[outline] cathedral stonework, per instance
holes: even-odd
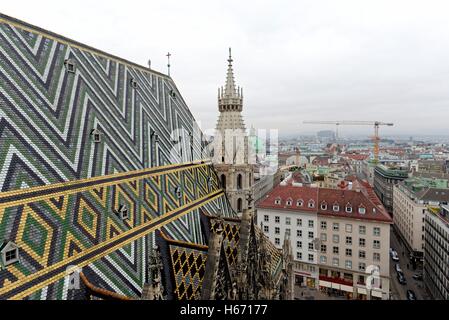
[[[213,163],[222,185],[225,190],[233,209],[240,215],[244,210],[249,208],[253,197],[254,175],[254,169],[251,155],[252,153],[249,148],[248,137],[242,115],[243,105],[243,89],[239,87],[236,88],[233,71],[231,49],[229,49],[229,54],[227,76],[225,87],[218,88],[218,98],[219,116],[216,128],[214,140],[214,152]]]

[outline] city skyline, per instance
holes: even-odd
[[[43,1],[51,9],[46,14],[37,8],[43,5],[20,1],[5,3],[2,9],[4,13],[43,27],[146,66],[149,58],[155,70],[167,73],[167,50],[171,53],[171,76],[176,81],[195,117],[203,129],[215,129],[217,108],[216,95],[224,80],[228,46],[233,48],[236,83],[244,88],[246,109],[242,112],[248,121],[247,127],[281,129],[280,135],[302,134],[307,132],[334,129],[330,126],[307,126],[301,123],[306,120],[370,120],[394,122],[395,127],[381,129],[381,135],[448,134],[443,122],[449,115],[449,63],[445,58],[449,53],[449,31],[445,27],[448,4],[442,1],[427,1],[425,8],[417,1],[377,1],[360,3],[356,1],[320,2],[302,1],[297,4],[265,1],[258,7],[233,1],[207,3],[195,2],[155,3],[150,5],[143,2],[124,7],[117,1],[89,3],[90,11],[83,10],[83,5],[68,7],[57,6],[55,1]],[[369,128],[354,127],[343,131],[367,136],[371,134]],[[97,32],[89,32],[93,27]],[[101,26],[118,26],[113,28]]]

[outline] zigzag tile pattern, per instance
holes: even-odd
[[[105,245],[121,235],[149,223],[153,219],[180,208],[218,190],[219,186],[215,173],[209,165],[190,167],[174,172],[167,168],[159,175],[140,175],[120,181],[123,173],[139,172],[166,165],[191,162],[202,158],[202,134],[172,79],[167,76],[0,14],[0,200],[0,241],[10,240],[19,244],[21,262],[0,270],[0,299],[8,287],[97,246]],[[153,234],[149,232],[121,246],[117,244],[114,250],[104,256],[100,253],[89,258],[85,269],[106,289],[130,296],[139,296],[145,279],[148,249],[154,242]],[[184,212],[164,227],[164,232],[173,239],[200,244],[204,243],[200,225],[198,209]],[[73,295],[68,289],[67,277],[59,279],[48,277],[54,281],[34,291],[29,290],[18,298],[31,299],[69,299]],[[224,215],[234,216],[226,197],[220,196],[201,204],[210,212],[222,211]],[[128,220],[122,221],[113,213],[118,204],[126,204],[131,214]],[[101,142],[95,142],[91,134],[94,128],[101,133]],[[91,184],[70,190],[71,183],[90,182]],[[25,198],[26,192],[35,189],[40,196]],[[74,72],[68,72],[66,60],[73,62]],[[181,199],[173,190],[179,186],[183,187]],[[151,134],[154,130],[158,136],[158,142],[153,141]],[[48,187],[61,185],[66,187],[58,191]],[[190,132],[193,136],[193,143],[190,147]],[[108,177],[107,183],[99,182]]]

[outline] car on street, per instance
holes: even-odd
[[[395,268],[396,272],[402,272],[402,270],[399,264],[395,264]]]
[[[393,261],[398,262],[399,262],[399,258],[397,252],[395,251],[393,251],[391,256]]]
[[[423,274],[419,273],[418,274],[414,274],[413,277],[413,279],[421,281],[423,280]]]
[[[406,285],[407,281],[406,283],[406,279],[403,273],[402,272],[398,272],[397,274],[398,282],[403,285]]]
[[[407,299],[410,300],[417,300],[417,298],[415,294],[412,290],[407,290]]]

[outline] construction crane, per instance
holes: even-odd
[[[337,126],[336,133],[336,137],[338,140],[338,129],[340,125],[367,125],[374,126],[374,136],[372,137],[374,144],[374,160],[377,164],[379,160],[379,144],[380,140],[379,133],[379,126],[393,126],[393,123],[388,123],[376,121],[304,121],[303,124],[331,124]]]

